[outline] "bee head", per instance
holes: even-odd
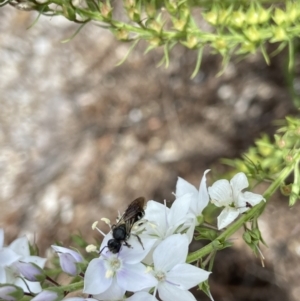
[[[110,239],[108,242],[107,246],[110,251],[115,254],[119,252],[121,247],[121,242],[115,239]]]

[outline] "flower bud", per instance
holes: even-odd
[[[251,25],[255,25],[259,23],[259,15],[256,9],[252,7],[248,12],[247,15],[246,19],[248,24]]]
[[[157,47],[161,45],[161,39],[158,37],[154,37],[150,39],[149,40],[149,44],[152,46]]]
[[[245,12],[240,11],[236,11],[232,13],[230,20],[231,24],[236,27],[242,27],[245,21],[246,17],[244,13]]]
[[[267,9],[260,8],[259,12],[258,15],[259,13],[258,20],[259,24],[261,24],[265,23],[269,20],[270,16],[270,10],[265,10]]]
[[[205,20],[209,23],[213,25],[216,25],[218,20],[218,15],[215,11],[211,11],[205,14],[204,15]]]
[[[15,262],[13,265],[22,275],[26,280],[34,282],[39,282],[43,281],[46,277],[43,271],[40,267],[35,264],[31,262],[27,262],[17,261],[19,262]]]
[[[19,287],[17,287],[13,285],[1,285],[0,283],[0,298],[1,300],[10,301],[15,301],[20,300],[23,296],[23,290]]]
[[[62,297],[58,292],[48,290],[44,290],[32,299],[30,300],[33,301],[59,301],[63,298]]]
[[[186,24],[186,20],[180,19],[175,19],[174,17],[173,22],[174,28],[179,31],[183,31],[184,28]]]
[[[279,42],[283,41],[288,40],[288,37],[285,30],[281,27],[277,26],[278,27],[273,27],[273,37],[271,41],[272,42]]]
[[[152,0],[151,3],[147,3],[145,7],[147,15],[149,16],[147,17],[154,18],[156,14],[156,6],[155,1]]]
[[[248,244],[249,244],[253,241],[252,240],[251,236],[248,231],[246,231],[245,233],[244,231],[243,237],[244,241]]]
[[[276,8],[275,11],[273,18],[273,19],[277,25],[280,25],[286,22],[287,20],[287,16],[286,12],[285,12],[282,10],[278,8]]]
[[[66,248],[52,245],[52,247],[58,254],[60,262],[60,265],[63,271],[68,274],[74,276],[80,273],[79,267],[77,263],[82,262],[83,262],[83,259],[81,255],[77,252],[73,250]]]
[[[130,7],[127,11],[129,18],[135,22],[140,22],[141,19],[139,10],[135,7]]]
[[[254,53],[256,50],[256,46],[253,42],[245,41],[241,44],[241,46],[239,52],[240,53]]]
[[[288,2],[287,5],[286,9],[287,13],[287,21],[294,23],[297,19],[299,15],[299,4]]]
[[[118,40],[123,40],[123,41],[128,39],[129,35],[128,31],[122,28],[119,29],[115,31],[115,35]]]
[[[111,19],[112,15],[112,8],[109,2],[105,3],[100,3],[100,11],[104,19],[109,20]]]
[[[150,20],[147,22],[148,28],[149,28],[157,32],[158,33],[160,33],[162,29],[163,26],[164,25],[155,20]]]
[[[249,40],[253,42],[258,42],[261,38],[260,32],[258,31],[256,27],[249,27],[248,29],[244,30],[244,33]]]
[[[287,184],[289,185],[283,184],[285,185],[281,185],[280,188],[281,193],[285,196],[289,196],[291,194],[292,188],[292,184]]]
[[[225,40],[222,38],[217,38],[213,43],[214,48],[218,50],[219,52],[223,52],[221,51],[224,50],[227,48],[227,44]]]

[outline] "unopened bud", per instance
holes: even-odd
[[[207,13],[204,16],[205,20],[209,23],[213,25],[216,25],[218,20],[218,15],[215,11],[211,11]]]
[[[246,30],[244,30],[244,33],[250,41],[255,42],[256,42],[260,41],[261,37],[260,33],[257,29],[256,27],[251,27]]]
[[[112,15],[112,8],[109,3],[103,3],[100,7],[100,11],[103,17],[107,20],[111,19]]]
[[[278,8],[276,8],[275,11],[273,18],[273,19],[277,25],[280,25],[286,22],[287,20],[287,16],[286,12],[285,12],[282,10]]]
[[[23,290],[19,287],[17,287],[13,285],[6,285],[0,284],[0,298],[1,300],[10,301],[16,301],[22,299],[23,295]]]
[[[73,276],[78,275],[80,271],[79,267],[77,263],[82,262],[83,262],[83,259],[81,255],[77,252],[73,250],[66,248],[52,245],[52,247],[58,254],[60,262],[60,265],[63,271],[68,274]]]
[[[174,28],[179,31],[182,31],[184,28],[186,24],[186,20],[180,19],[174,19],[173,22]]]
[[[60,301],[62,298],[62,296],[58,293],[54,291],[46,290],[44,290],[41,292],[36,296],[32,299],[30,300],[33,301]]]
[[[13,265],[20,273],[26,280],[34,282],[39,282],[43,281],[46,277],[42,269],[37,265],[31,262],[27,262],[17,261],[19,262],[15,262]]]
[[[280,188],[281,193],[285,196],[289,196],[291,194],[292,188],[292,184],[287,184],[289,185],[281,185]]]
[[[118,40],[128,40],[129,35],[128,31],[122,28],[123,29],[119,29],[115,31],[115,35]]]
[[[236,11],[234,12],[233,12],[231,16],[230,21],[232,25],[238,27],[242,27],[244,23],[246,18],[245,14],[241,11]]]

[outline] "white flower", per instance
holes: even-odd
[[[28,281],[24,279],[20,279],[19,276],[22,276],[17,268],[17,265],[14,265],[15,262],[20,261],[30,263],[34,263],[38,266],[43,269],[46,261],[46,259],[36,256],[30,256],[29,244],[27,238],[23,237],[19,238],[14,241],[7,247],[3,247],[4,239],[4,234],[3,229],[0,229],[0,283],[10,283],[20,287],[26,292],[28,292],[27,285],[32,293],[38,293],[41,291],[41,287],[38,282],[34,282]],[[24,281],[26,282],[27,286],[25,285]]]
[[[153,254],[154,268],[154,274],[159,283],[154,290],[158,291],[160,299],[164,301],[196,301],[195,297],[188,291],[189,289],[206,280],[207,280],[210,273],[206,271],[189,264],[185,263],[188,252],[188,248],[189,242],[188,237],[184,234],[174,234],[163,241],[158,245]]]
[[[262,195],[257,194],[249,192],[242,192],[242,190],[249,186],[249,184],[246,175],[241,172],[235,175],[230,181],[224,179],[216,181],[212,186],[208,188],[208,191],[213,203],[218,207],[225,207],[221,213],[218,217],[218,229],[221,229],[225,227],[237,218],[239,214],[244,212],[248,210],[252,207],[265,200]]]
[[[144,218],[148,221],[145,225],[145,231],[141,235],[141,237],[146,237],[159,239],[158,240],[157,244],[162,240],[171,235],[175,233],[187,233],[190,241],[191,241],[193,237],[193,233],[195,225],[195,215],[189,213],[189,209],[192,195],[190,194],[185,194],[175,200],[170,208],[169,208],[162,204],[155,201],[148,201],[146,209]]]
[[[206,185],[206,174],[211,170],[206,170],[203,175],[199,188],[199,192],[195,187],[185,180],[179,177],[178,178],[176,186],[176,194],[175,192],[176,197],[180,197],[188,193],[192,195],[190,205],[190,211],[197,217],[202,215],[202,212],[208,204],[209,202],[209,197]]]
[[[151,248],[154,242],[153,240],[142,239],[144,249],[138,241],[136,237],[132,236],[127,242],[131,245],[131,249],[126,246],[122,246],[120,252],[116,254],[111,253],[108,249],[104,249],[101,254],[100,258],[93,259],[89,264],[85,274],[84,283],[84,288],[83,292],[89,294],[94,295],[95,298],[103,300],[118,300],[123,298],[125,291],[129,291],[134,292],[142,290],[146,288],[150,288],[155,286],[157,282],[151,273],[147,272],[146,267],[141,262]],[[101,249],[107,245],[108,240],[112,238],[111,234],[107,234],[102,243]]]

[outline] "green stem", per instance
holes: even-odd
[[[256,206],[251,209],[245,214],[240,217],[237,221],[230,226],[220,235],[213,241],[201,249],[196,251],[189,254],[187,258],[187,264],[198,260],[216,250],[216,247],[224,242],[241,227],[245,224],[244,223],[252,219],[252,218],[261,214],[265,206],[265,202],[261,202]],[[268,200],[280,186],[282,183],[294,169],[294,165],[292,164],[285,167],[279,175],[274,181],[268,188],[263,195],[266,200]]]
[[[55,292],[56,291],[59,289],[62,293],[65,292],[71,292],[75,291],[80,290],[82,289],[84,285],[84,281],[81,281],[67,285],[58,287],[55,288]]]

